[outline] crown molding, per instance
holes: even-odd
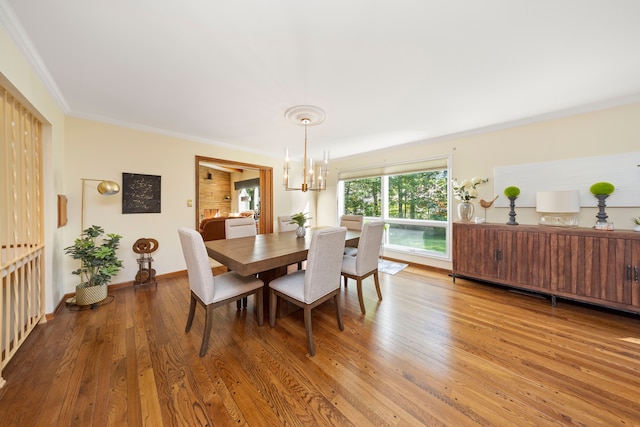
[[[65,114],[69,113],[70,109],[65,99],[44,63],[41,57],[11,6],[7,0],[0,0],[0,24],[5,30],[14,42],[50,94]]]

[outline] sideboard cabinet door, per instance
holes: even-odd
[[[548,235],[539,232],[536,228],[524,227],[516,229],[515,226],[487,225],[460,223],[453,223],[453,270],[454,276],[465,276],[493,282],[532,289],[549,289],[550,260],[549,241]]]
[[[624,304],[632,304],[632,288],[626,279],[626,264],[630,263],[632,242],[626,239],[605,235],[601,237],[577,234],[556,234],[551,236],[552,246],[554,254],[552,261],[552,292],[557,295],[570,297],[596,303],[603,303],[610,302]]]

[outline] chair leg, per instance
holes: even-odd
[[[269,321],[270,327],[274,327],[275,325],[276,312],[277,302],[277,297],[274,290],[270,288],[269,293],[270,291],[270,302],[269,317]]]
[[[242,308],[242,304],[241,299],[238,299],[236,302],[237,310],[241,310]]]
[[[244,297],[242,300],[244,310],[245,308],[246,310],[248,303],[248,297]]]
[[[310,356],[315,356],[315,351],[312,333],[312,325],[311,308],[307,307],[304,307],[304,319],[305,329],[307,340],[308,348]]]
[[[338,297],[337,292],[333,297],[336,314],[336,316],[339,328],[342,332],[344,330],[344,326],[343,322],[340,308],[338,302]]]
[[[357,292],[360,306],[362,314],[366,314],[362,291],[362,280],[359,276],[357,279]]]
[[[346,276],[342,276],[344,277],[344,287],[347,287],[347,283],[348,279]]]
[[[203,334],[202,343],[199,355],[201,357],[205,355],[207,350],[210,333],[211,331],[213,315],[212,310],[213,312],[213,305],[210,304],[205,307],[205,326]]]
[[[255,297],[255,302],[257,309],[257,316],[258,326],[262,326],[264,322],[264,309],[263,292],[263,288],[261,288],[256,292]]]
[[[381,301],[383,299],[382,297],[379,280],[378,272],[376,271],[374,274],[374,281],[376,289],[378,295],[378,299]]]
[[[185,330],[185,333],[190,331],[194,318],[195,311],[197,302],[194,296],[192,294],[191,296],[190,307],[189,309],[188,318]]]

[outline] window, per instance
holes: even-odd
[[[344,171],[340,172],[339,191],[339,205],[341,213],[365,215],[365,219],[382,218],[387,224],[384,243],[386,248],[427,256],[444,257],[448,256],[448,180],[449,175],[447,158],[414,163],[381,167],[357,171]],[[370,176],[376,172],[379,176]]]

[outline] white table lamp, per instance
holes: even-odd
[[[542,225],[569,227],[574,227],[578,226],[580,207],[579,193],[578,190],[569,190],[565,191],[558,191],[536,192],[536,210],[540,215],[538,223]]]

